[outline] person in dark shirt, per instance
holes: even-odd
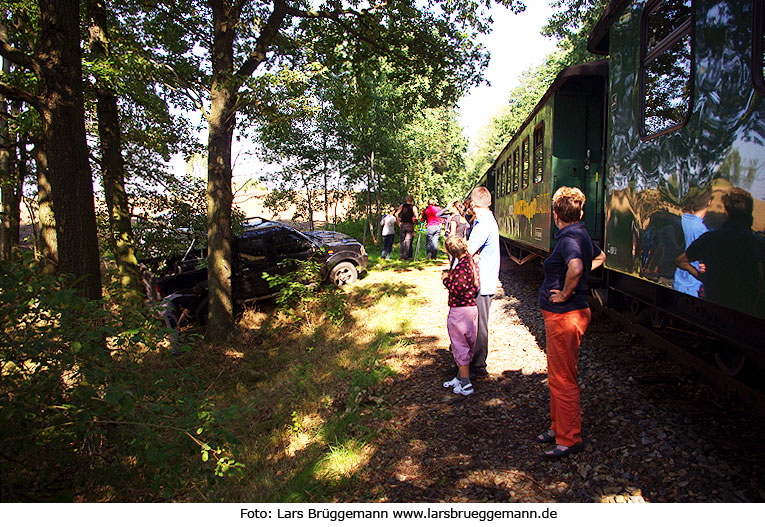
[[[411,259],[413,255],[413,249],[412,245],[414,229],[414,220],[419,217],[418,209],[414,204],[414,199],[411,195],[406,198],[406,203],[400,205],[395,214],[398,223],[400,227],[400,258],[403,260]]]
[[[739,188],[733,188],[722,197],[727,219],[719,230],[704,233],[689,245],[686,251],[676,259],[677,267],[686,271],[703,284],[701,297],[730,308],[757,316],[765,315],[763,304],[763,286],[765,281],[763,273],[764,251],[763,244],[753,232],[751,228],[753,221],[753,197],[746,191]],[[691,263],[697,261],[701,263],[698,269]]]
[[[581,220],[586,197],[579,188],[562,186],[553,196],[553,216],[559,231],[555,234],[556,244],[551,254],[544,262],[545,277],[539,292],[539,303],[544,319],[547,344],[548,384],[550,391],[550,405],[551,425],[549,430],[536,437],[539,442],[557,443],[554,448],[542,454],[544,458],[552,459],[583,451],[584,447],[581,436],[581,414],[577,367],[579,345],[591,319],[590,309],[587,301],[589,273],[605,261],[605,254],[594,244]]]
[[[454,394],[469,395],[474,392],[470,377],[470,366],[476,341],[478,324],[478,309],[476,305],[476,299],[479,289],[479,279],[478,272],[468,249],[467,240],[458,236],[449,236],[445,242],[445,248],[452,261],[456,262],[450,269],[442,272],[442,280],[449,292],[448,304],[450,308],[447,320],[447,327],[451,342],[451,349],[458,368],[458,374],[451,380],[443,383],[444,387],[453,389]]]

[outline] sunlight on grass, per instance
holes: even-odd
[[[374,449],[366,443],[351,440],[342,444],[334,445],[329,447],[329,451],[320,462],[317,466],[316,473],[316,477],[320,479],[337,480],[350,477],[367,464],[373,453]]]
[[[214,385],[221,399],[250,409],[237,420],[238,429],[231,431],[242,440],[240,458],[246,467],[240,484],[226,484],[210,490],[210,499],[228,501],[331,501],[334,494],[351,479],[362,473],[374,454],[376,442],[390,413],[384,394],[385,379],[399,375],[401,358],[408,355],[413,344],[408,338],[423,302],[416,285],[419,274],[432,276],[431,270],[421,270],[428,264],[417,262],[417,267],[386,267],[372,271],[329,303],[315,304],[312,309],[281,312],[264,307],[248,309],[239,321],[240,335],[223,353],[234,365]],[[224,381],[230,370],[232,378]],[[402,281],[402,273],[409,275]]]

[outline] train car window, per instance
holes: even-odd
[[[517,192],[519,188],[519,150],[517,147],[513,153],[512,182],[512,192]]]
[[[534,131],[534,154],[533,183],[537,184],[543,181],[544,171],[544,123],[540,123]]]
[[[692,94],[692,17],[691,0],[665,0],[651,3],[646,9],[643,19],[643,27],[641,47],[642,110],[643,117],[641,134],[644,138],[651,137],[682,127],[689,117]]]
[[[526,188],[529,183],[530,161],[529,143],[529,139],[527,136],[523,141],[521,149],[522,151],[522,159],[521,188]]]
[[[503,179],[502,183],[503,189],[502,191],[504,196],[505,195],[509,192],[507,192],[508,183],[507,183],[509,175],[509,165],[507,159],[503,164]]]
[[[509,155],[505,163],[505,169],[506,177],[504,182],[505,188],[505,194],[510,194],[512,190],[511,189],[511,159]]]
[[[504,182],[506,178],[506,163],[501,163],[499,167],[497,185],[497,196],[504,196]]]
[[[765,0],[754,0],[754,7],[753,49],[753,76],[755,88],[761,92],[765,92]]]

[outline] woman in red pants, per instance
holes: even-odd
[[[554,448],[541,454],[544,458],[555,459],[585,450],[581,435],[581,415],[577,369],[579,346],[591,318],[587,297],[589,273],[605,261],[605,253],[593,243],[582,221],[585,196],[580,189],[573,187],[560,187],[553,196],[553,216],[559,231],[555,234],[556,244],[550,256],[544,261],[545,279],[540,289],[539,300],[545,323],[550,397],[551,428],[537,437],[538,442],[555,443]]]

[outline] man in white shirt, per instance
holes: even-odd
[[[492,197],[489,190],[485,187],[476,187],[471,193],[471,198],[475,215],[475,221],[468,240],[468,249],[478,264],[480,281],[480,290],[476,300],[478,308],[478,331],[473,358],[470,365],[470,371],[471,377],[480,377],[487,376],[486,363],[488,352],[488,331],[489,309],[499,282],[500,256],[498,225],[490,209]]]

